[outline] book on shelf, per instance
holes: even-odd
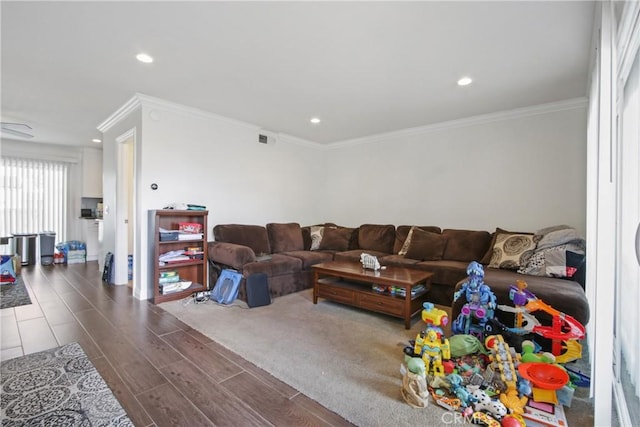
[[[160,293],[165,294],[182,291],[187,289],[192,285],[192,281],[181,280],[177,282],[171,283],[160,284]]]
[[[187,233],[179,232],[178,236],[178,240],[181,241],[187,241],[202,240],[203,238],[203,233]]]

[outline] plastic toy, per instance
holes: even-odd
[[[439,395],[432,389],[430,389],[432,397],[437,404],[442,407],[448,410],[452,411],[456,411],[460,409],[461,403],[459,399],[455,398],[449,398],[445,396]]]
[[[510,410],[510,413],[519,414],[524,414],[524,408],[527,403],[528,399],[526,396],[519,397],[517,389],[509,389],[507,392],[500,394],[499,401],[504,404],[504,406]]]
[[[473,260],[467,267],[468,280],[464,282],[459,290],[454,293],[454,303],[464,294],[467,302],[463,307],[460,313],[452,325],[452,331],[456,334],[472,334],[482,339],[484,336],[484,328],[487,321],[494,317],[494,310],[496,307],[496,298],[489,286],[484,283],[484,271],[482,265]]]
[[[583,375],[581,371],[577,371],[569,368],[565,368],[569,375],[572,384],[578,387],[590,387],[590,377]]]
[[[381,266],[377,258],[377,257],[374,256],[366,253],[362,253],[360,257],[360,260],[362,265],[364,269],[370,269],[376,271],[381,269]]]
[[[446,311],[436,308],[434,304],[429,302],[423,302],[423,309],[421,315],[423,321],[427,324],[427,328],[433,328],[437,330],[442,336],[444,331],[439,327],[448,325],[449,319]]]
[[[451,374],[446,377],[451,385],[451,392],[460,400],[463,407],[468,407],[471,403],[475,403],[477,401],[475,397],[467,390],[463,384],[463,379],[460,375],[456,374]]]
[[[499,418],[504,417],[507,413],[507,409],[502,402],[494,401],[482,390],[477,389],[471,394],[478,400],[474,405],[474,409],[477,411],[486,411]]]
[[[476,411],[471,416],[471,423],[490,427],[500,427],[501,423],[487,413]]]
[[[419,333],[415,341],[414,354],[421,356],[425,363],[427,374],[444,376],[445,372],[443,364],[443,359],[450,359],[450,347],[447,339],[439,335],[437,331],[433,329],[428,329]]]
[[[533,342],[528,340],[522,341],[521,361],[527,363],[533,362],[544,363],[555,363],[556,359],[554,355],[550,353],[546,352],[539,354],[534,354],[535,346]]]
[[[486,346],[492,353],[490,357],[492,361],[491,368],[493,368],[493,372],[499,373],[501,379],[508,390],[512,389],[516,389],[517,373],[514,365],[515,351],[513,351],[503,339],[502,335],[493,335],[495,336],[490,336],[485,340]]]
[[[531,396],[532,392],[532,389],[531,382],[528,380],[519,376],[518,378],[517,385],[517,389],[520,394],[520,395],[527,396]]]
[[[501,421],[501,427],[526,427],[526,424],[524,419],[521,415],[517,414],[507,414]]]
[[[569,382],[569,374],[563,369],[556,365],[543,363],[521,363],[518,367],[518,371],[522,377],[530,381],[536,387],[551,390],[556,390],[562,387]]]
[[[527,283],[519,279],[516,284],[510,287],[509,297],[514,302],[515,308],[501,305],[497,307],[504,311],[514,312],[516,315],[515,328],[509,328],[510,331],[522,334],[532,332],[552,340],[552,353],[556,358],[556,362],[563,363],[579,359],[582,353],[582,345],[575,339],[582,339],[585,335],[585,329],[583,325],[572,317],[555,309],[538,298],[532,293],[526,290]],[[552,326],[543,326],[530,314],[539,310],[552,316]]]

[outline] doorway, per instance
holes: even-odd
[[[114,283],[118,285],[126,284],[133,288],[133,279],[135,275],[136,222],[135,213],[135,162],[136,132],[134,128],[116,139],[117,147],[116,214],[116,228],[114,262],[115,267],[114,276]]]

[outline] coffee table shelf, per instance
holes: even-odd
[[[351,262],[334,261],[313,266],[314,274],[314,296],[313,301],[316,305],[319,297],[345,304],[405,319],[405,328],[409,329],[411,325],[411,317],[421,311],[423,302],[425,303],[431,279],[432,273],[420,270],[394,267],[388,267],[384,270],[375,271],[363,269],[359,263]],[[405,289],[405,296],[382,293],[372,290],[372,285],[396,286]],[[424,284],[426,289],[417,295],[411,295],[411,288],[419,284]]]

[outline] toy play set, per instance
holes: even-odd
[[[509,296],[514,306],[498,305],[489,285],[484,282],[484,271],[482,265],[472,261],[467,268],[468,278],[454,295],[454,301],[464,296],[466,302],[458,317],[451,324],[452,334],[448,339],[441,328],[449,323],[447,313],[430,303],[424,303],[422,317],[427,326],[405,348],[402,395],[407,403],[416,408],[425,408],[431,399],[439,406],[448,411],[458,411],[470,422],[490,426],[514,427],[519,426],[568,426],[562,406],[570,406],[575,387],[589,387],[589,378],[562,365],[582,358],[582,347],[579,341],[585,337],[585,327],[570,316],[560,312],[536,297],[522,280],[511,286]],[[513,326],[504,325],[495,316],[496,309],[514,315]],[[551,318],[551,325],[543,325],[536,316],[536,312],[546,313],[545,319]],[[541,351],[546,345],[551,351]]]

